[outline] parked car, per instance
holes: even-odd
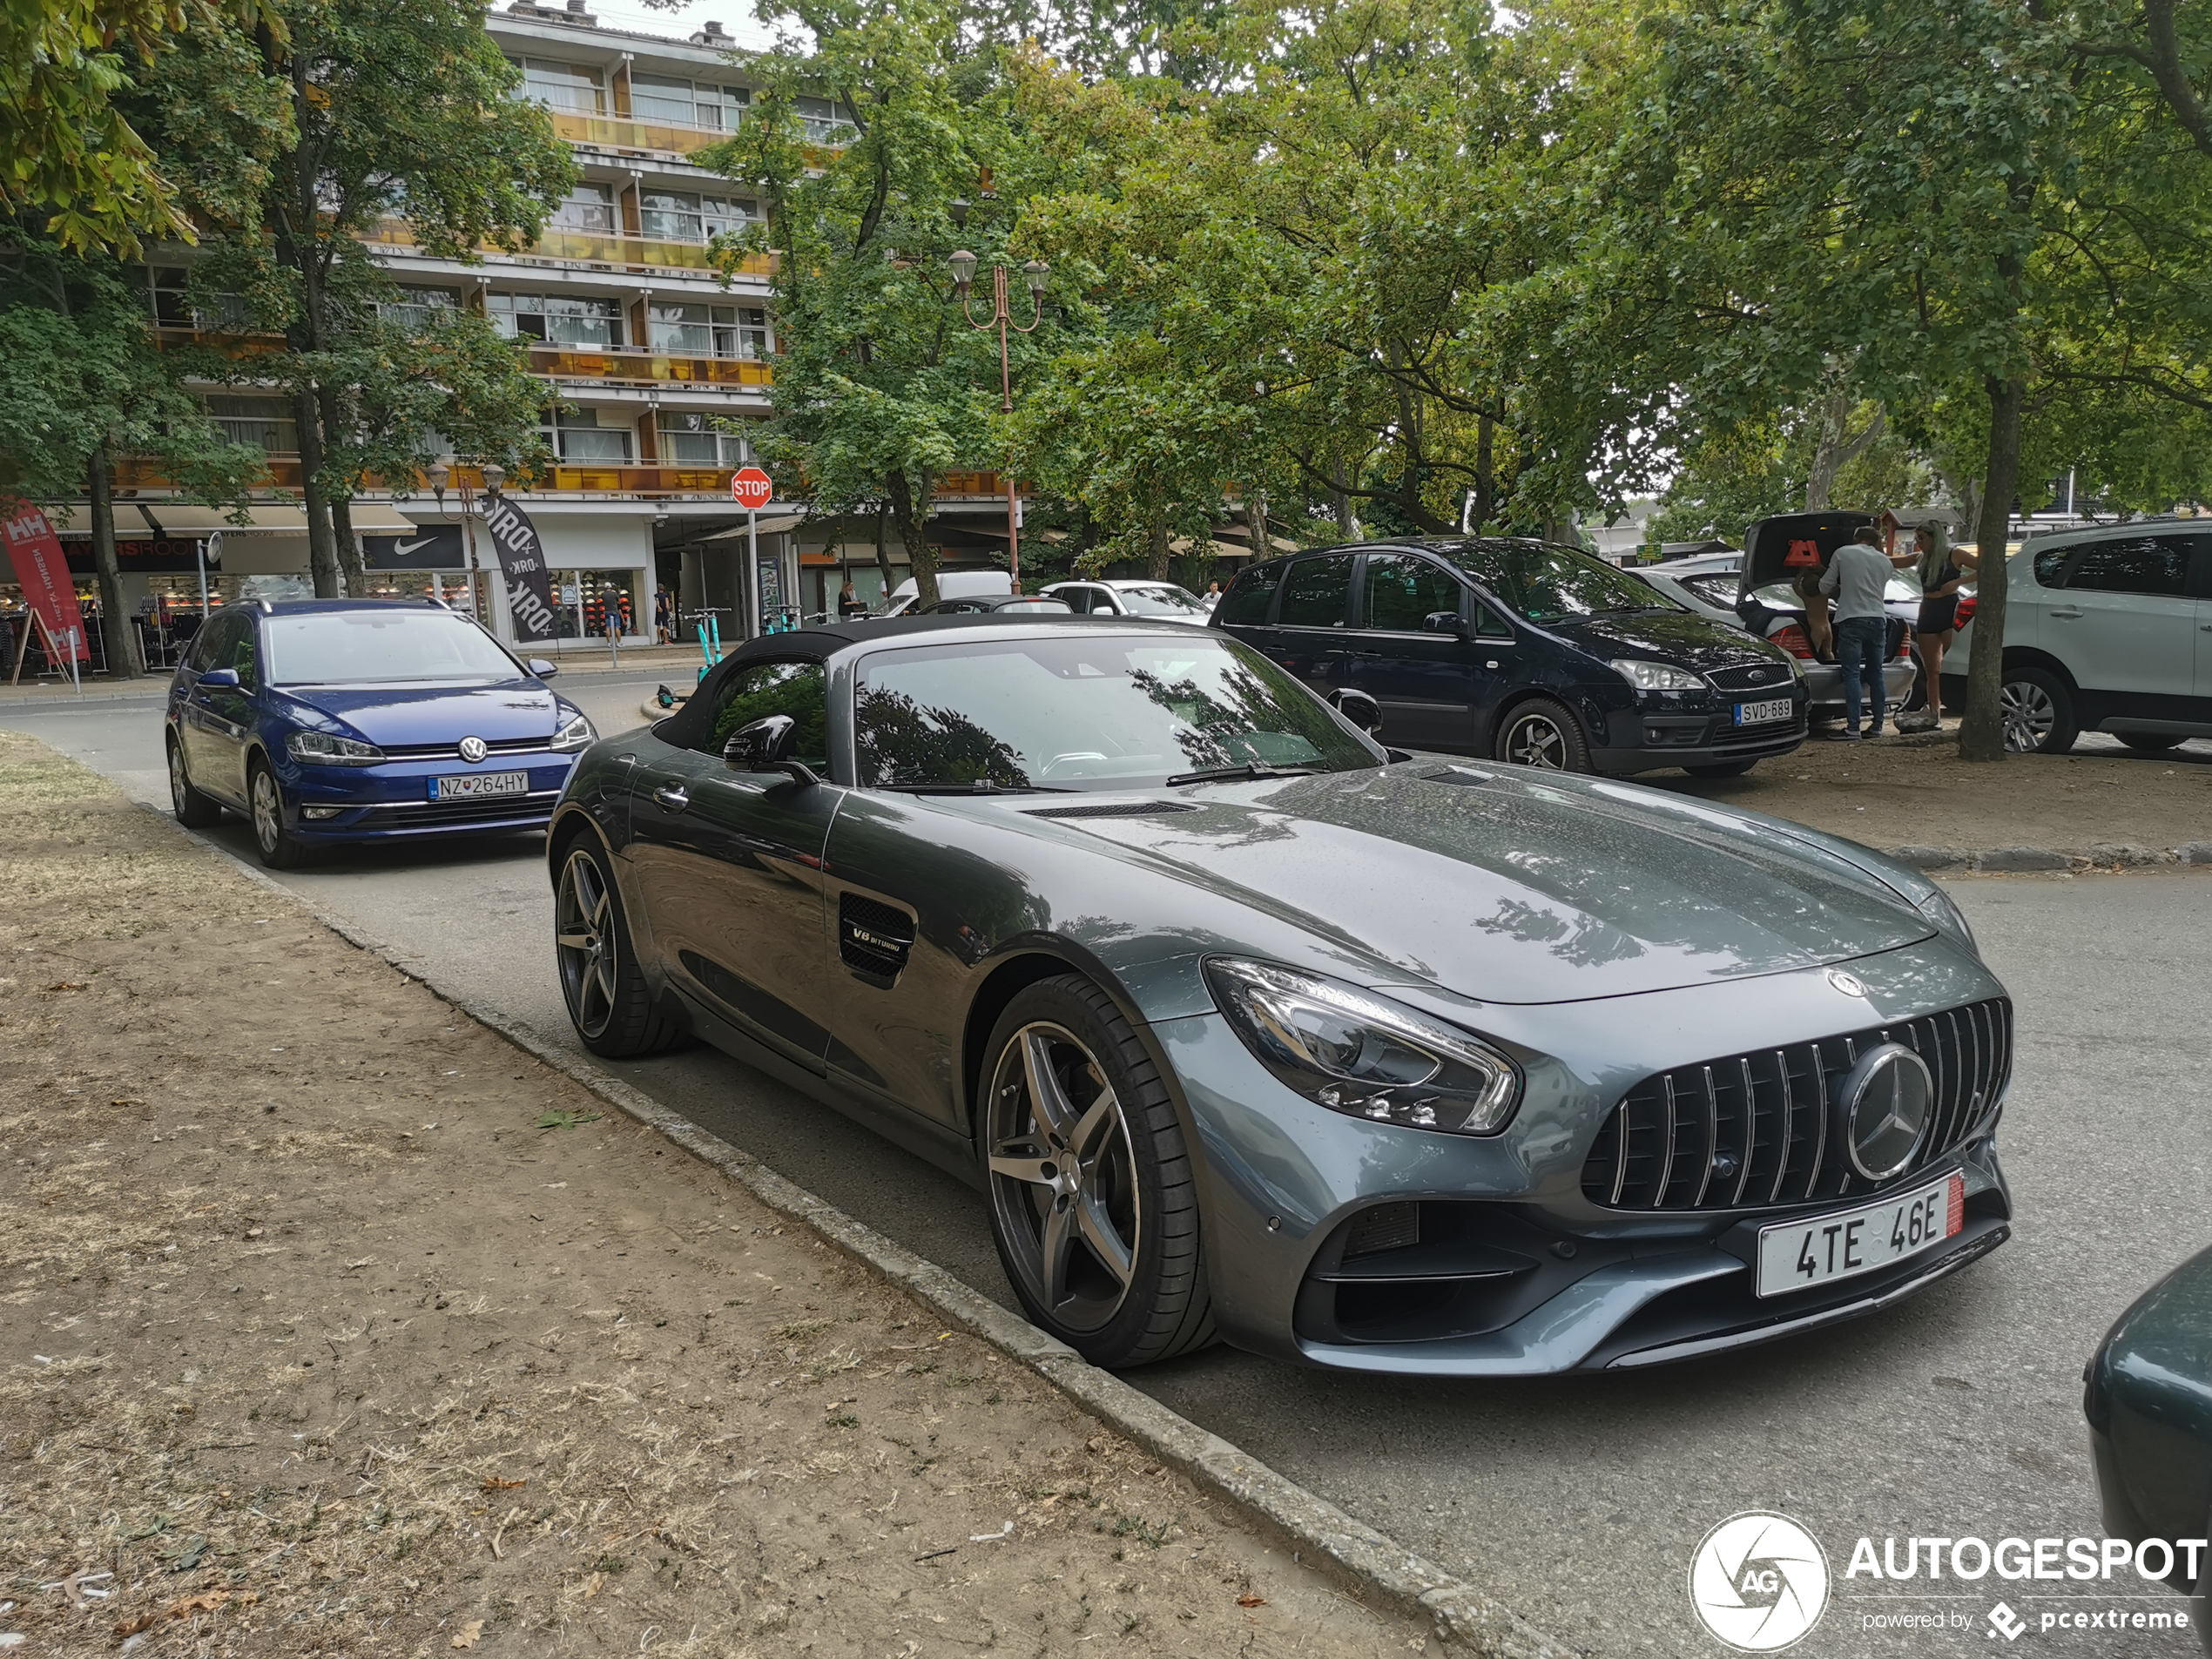
[[[1737,617],[1748,629],[1781,647],[1798,660],[1807,682],[1813,718],[1841,718],[1847,710],[1842,671],[1831,644],[1824,658],[1817,650],[1805,618],[1805,603],[1797,593],[1791,579],[1808,563],[1824,571],[1837,548],[1877,521],[1872,515],[1852,510],[1777,516],[1747,526],[1745,555],[1731,604]],[[1901,570],[1886,583],[1883,604],[1888,617],[1882,678],[1887,713],[1923,703],[1918,685],[1919,668],[1911,641],[1921,600],[1918,584]]]
[[[1176,584],[1162,581],[1113,580],[1064,582],[1046,586],[1041,593],[1062,600],[1078,614],[1136,617],[1204,626],[1211,609],[1204,599]]]
[[[2063,754],[2084,729],[2108,732],[2138,752],[2160,753],[2192,737],[2212,737],[2212,527],[2188,520],[2155,520],[2074,530],[2033,539],[2008,557],[2002,691],[2006,745],[2016,751]],[[1961,630],[1945,661],[1945,701],[1963,705],[1976,627],[1963,617]]]
[[[921,607],[911,614],[922,615],[972,615],[992,614],[1042,616],[1074,614],[1069,605],[1055,598],[1042,595],[1030,596],[1009,595],[943,599],[931,606]]]
[[[984,571],[939,571],[936,579],[940,602],[948,598],[1013,595],[1015,590],[1011,577],[1005,571],[988,570]],[[897,617],[911,611],[920,602],[917,580],[910,577],[893,589],[884,616]]]
[[[1568,771],[1625,774],[1672,765],[1700,777],[1737,776],[1764,758],[1795,751],[1806,733],[1806,689],[1786,652],[1686,608],[1633,576],[1577,550],[1530,540],[1455,537],[1337,549],[1269,561],[1240,573],[1213,612],[1212,626],[1251,644],[1325,694],[1352,688],[1371,695],[1383,711],[1383,732],[1394,744]]]
[[[824,627],[748,642],[675,715],[589,750],[567,786],[549,842],[556,971],[579,1038],[600,1056],[637,1056],[694,1034],[939,1162],[981,1188],[1003,1264],[1028,1317],[1099,1365],[1135,1366],[1225,1341],[1282,1358],[1352,1371],[1491,1377],[1629,1367],[1716,1353],[1874,1312],[1966,1265],[2007,1238],[2011,1206],[1992,1139],[2011,1072],[2012,1007],[1952,903],[1920,872],[1822,833],[1607,780],[1410,757],[1396,760],[1285,671],[1228,635],[1132,619],[933,617]]]
[[[227,807],[249,816],[261,862],[274,869],[293,867],[319,845],[543,829],[575,759],[597,736],[589,718],[544,685],[558,668],[539,658],[523,664],[479,625],[433,602],[262,601],[225,608],[207,622],[173,676],[167,698],[164,739],[175,816],[188,827],[210,827]]]
[[[2212,1514],[2212,1373],[2205,1361],[2212,1342],[2212,1251],[2205,1251],[2182,1264],[2135,1302],[2114,1325],[2084,1371],[2084,1401],[2104,1529],[2107,1535],[2138,1545],[2148,1538],[2165,1541],[2173,1570],[2163,1581],[2194,1600],[2190,1617],[2206,1653],[2212,1654],[2212,1551],[2198,1549],[2194,1562],[2175,1541],[2206,1539]]]

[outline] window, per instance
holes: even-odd
[[[2070,544],[2043,549],[2035,553],[2033,565],[2034,577],[2039,584],[2049,590],[2063,587],[2065,567],[2076,550]]]
[[[1500,539],[1442,544],[1437,550],[1487,589],[1507,607],[1538,624],[1610,612],[1681,609],[1636,577],[1573,549],[1549,544]]]
[[[156,320],[159,326],[213,331],[246,328],[252,325],[251,314],[244,296],[231,293],[201,296],[201,303],[195,305],[188,298],[189,273],[185,269],[155,268],[152,273]]]
[[[383,320],[401,327],[417,330],[429,328],[435,321],[448,320],[459,311],[457,296],[446,290],[401,287],[397,300],[378,302],[376,309]]]
[[[1074,614],[1114,614],[1113,604],[1104,590],[1083,585],[1055,587],[1051,596],[1066,604]]]
[[[793,756],[819,772],[828,769],[826,671],[819,663],[764,663],[747,667],[727,683],[712,725],[699,746],[700,752],[719,757],[732,735],[752,722],[778,715],[788,716],[798,723]]]
[[[587,183],[575,186],[555,211],[550,222],[551,228],[611,235],[616,228],[612,191],[610,185]]]
[[[721,429],[715,415],[700,413],[671,413],[662,412],[658,426],[658,452],[662,461],[683,464],[717,467],[736,467],[746,464],[751,460],[745,438]]]
[[[591,408],[556,412],[550,424],[541,428],[549,443],[563,461],[573,462],[626,463],[631,460],[632,432],[620,424],[600,425],[600,411]],[[622,417],[614,414],[610,420],[618,423]]]
[[[1340,625],[1345,621],[1353,558],[1352,555],[1332,555],[1296,562],[1285,583],[1278,616],[1278,626],[1330,627]]]
[[[703,196],[690,192],[651,190],[640,192],[642,234],[648,239],[701,244],[714,237],[743,229],[759,217],[758,202],[752,199]]]
[[[475,624],[446,612],[393,607],[347,611],[280,615],[269,619],[272,680],[278,685],[326,685],[447,680],[500,681],[516,678],[516,662]]]
[[[1695,575],[1680,579],[1683,587],[1708,604],[1727,609],[1734,609],[1740,580],[1736,575]]]
[[[1368,629],[1405,632],[1421,632],[1426,616],[1437,611],[1460,614],[1462,586],[1455,577],[1429,560],[1405,555],[1369,555],[1365,567],[1365,624]]]
[[[1286,566],[1279,562],[1251,568],[1237,577],[1217,604],[1213,620],[1225,624],[1261,625],[1266,623],[1269,608],[1281,583]]]
[[[652,305],[650,314],[651,349],[656,352],[705,357],[762,359],[769,354],[769,336],[765,309],[701,304]]]
[[[813,142],[833,145],[849,143],[857,136],[857,131],[845,111],[832,99],[803,96],[795,98],[794,103],[806,138]]]
[[[1206,614],[1205,604],[1184,589],[1169,583],[1139,587],[1125,586],[1116,590],[1125,612],[1132,616],[1202,617]]]
[[[539,59],[524,59],[523,64],[523,97],[553,109],[593,115],[605,113],[605,100],[601,71],[592,67]]]
[[[751,96],[747,89],[696,83],[682,78],[632,72],[631,79],[631,117],[644,122],[664,123],[720,132],[736,131]]]
[[[624,339],[621,304],[617,300],[529,293],[491,293],[487,300],[488,313],[496,330],[504,337],[541,341],[564,347],[590,350],[621,349]]]
[[[2185,536],[2142,536],[2093,542],[2080,548],[2065,585],[2069,590],[2087,590],[2180,598],[2187,593],[2193,537]]]
[[[195,638],[187,658],[187,665],[193,673],[200,674],[217,665],[227,665],[229,651],[235,639],[236,631],[246,626],[243,617],[217,617],[213,622],[205,626]]]
[[[209,413],[227,442],[255,445],[270,453],[293,454],[297,452],[297,432],[292,404],[287,398],[273,396],[210,395],[207,401]]]

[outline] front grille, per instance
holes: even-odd
[[[513,819],[543,819],[550,814],[559,792],[543,791],[524,795],[510,795],[477,799],[386,806],[368,813],[347,829],[399,828],[427,828]]]
[[[1900,1184],[1954,1149],[2006,1087],[2012,1057],[2013,1012],[2008,999],[1999,998],[1902,1023],[1682,1067],[1647,1079],[1629,1090],[1602,1125],[1584,1165],[1581,1189],[1591,1202],[1616,1210],[1690,1211],[1826,1201],[1875,1189],[1851,1168],[1839,1087],[1861,1053],[1880,1042],[1897,1042],[1912,1049],[1928,1067],[1935,1088],[1929,1127],[1910,1167],[1882,1186]]]
[[[1076,805],[1027,810],[1027,815],[1049,819],[1096,819],[1143,816],[1198,811],[1200,807],[1191,803],[1164,801],[1141,801],[1137,802],[1109,802],[1089,805]]]
[[[441,743],[380,745],[388,758],[395,759],[459,759],[458,739]],[[544,751],[551,742],[552,733],[541,736],[485,740],[488,755],[525,753]]]
[[[1742,691],[1757,688],[1770,689],[1777,694],[1789,694],[1794,678],[1790,668],[1778,664],[1750,664],[1715,671],[1705,677],[1711,685],[1723,691]]]

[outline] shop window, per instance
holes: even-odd
[[[695,83],[687,79],[633,72],[631,80],[632,117],[639,121],[677,125],[718,132],[737,131],[751,95],[746,89]]]
[[[621,304],[617,300],[529,293],[493,293],[487,297],[487,312],[495,327],[503,337],[537,341],[568,348],[589,350],[621,349],[624,338]]]
[[[745,438],[721,428],[715,415],[698,413],[663,413],[659,417],[658,431],[659,457],[664,462],[678,464],[735,468],[749,463],[751,456]]]
[[[655,352],[703,357],[761,359],[768,356],[770,342],[765,311],[760,308],[698,304],[655,305],[651,308],[651,348]]]
[[[297,454],[297,430],[291,403],[283,397],[224,395],[219,395],[207,397],[208,412],[226,442],[256,446],[271,454]]]
[[[593,115],[605,113],[605,93],[600,71],[590,66],[532,58],[523,60],[523,98],[556,110]]]
[[[556,572],[559,596],[557,631],[559,637],[604,637],[610,617],[617,619],[622,634],[628,636],[640,631],[636,586],[639,573],[630,570],[564,571]]]

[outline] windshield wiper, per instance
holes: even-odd
[[[1040,792],[1080,792],[1066,787],[1035,785],[1006,786],[978,779],[969,783],[944,782],[880,785],[874,786],[889,792],[921,794],[969,795],[998,795]]]
[[[1217,781],[1316,775],[1323,769],[1309,766],[1278,767],[1256,760],[1235,766],[1208,769],[1172,776],[1165,779],[1165,787]]]

